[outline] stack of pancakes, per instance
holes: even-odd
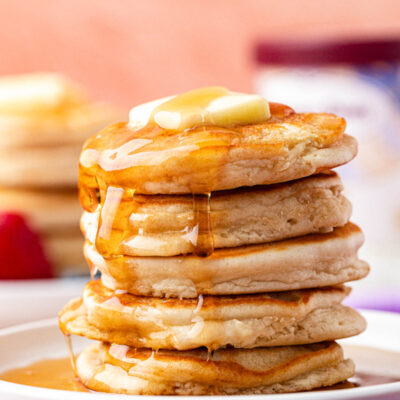
[[[79,219],[81,213],[76,191],[78,171],[76,165],[83,142],[95,132],[119,118],[121,114],[106,104],[91,102],[81,88],[58,74],[33,73],[33,74],[1,77],[0,83],[0,212],[17,212],[25,217],[31,229],[40,235],[47,257],[55,269],[54,274],[83,272],[84,261],[81,250],[81,236],[79,230]]]
[[[80,158],[80,193],[85,212],[80,223],[86,239],[85,254],[92,271],[101,270],[101,278],[87,283],[81,299],[72,300],[60,313],[60,326],[65,335],[74,334],[100,341],[81,352],[76,363],[77,374],[84,384],[97,391],[131,394],[239,394],[293,392],[333,385],[353,376],[354,362],[344,358],[341,348],[334,340],[358,334],[365,328],[365,321],[356,311],[341,304],[350,291],[343,283],[365,277],[369,270],[368,265],[356,256],[364,238],[361,230],[350,222],[351,205],[343,195],[341,179],[330,168],[347,163],[357,154],[356,140],[344,134],[345,120],[331,114],[297,114],[289,107],[271,103],[271,118],[265,123],[230,127],[204,126],[183,131],[171,131],[150,123],[137,131],[128,124],[116,124],[101,132],[86,143]]]

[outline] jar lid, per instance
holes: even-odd
[[[340,63],[355,64],[361,64],[379,61],[393,62],[400,59],[400,40],[370,40],[368,41],[334,41],[324,42],[306,41],[298,42],[294,41],[288,42],[261,42],[257,45],[255,54],[257,62],[261,64],[302,65],[315,65]]]

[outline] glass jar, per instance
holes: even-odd
[[[278,43],[260,43],[256,50],[256,58],[258,65],[255,83],[256,91],[264,96],[270,101],[281,102],[292,106],[296,111],[329,112],[345,117],[347,121],[347,133],[356,137],[359,143],[359,153],[356,159],[338,171],[344,182],[346,195],[353,202],[353,221],[359,224],[365,232],[366,242],[360,253],[380,272],[373,269],[374,284],[400,283],[400,80],[400,40],[386,40],[388,41]]]

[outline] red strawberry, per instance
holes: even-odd
[[[26,223],[23,217],[17,214],[9,213],[0,214],[0,279],[32,279],[49,278],[53,276],[52,272],[52,268],[49,262],[46,258],[42,247],[38,235],[31,230]]]

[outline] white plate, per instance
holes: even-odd
[[[88,281],[88,277],[75,277],[73,278],[59,278],[38,280],[4,281],[0,281],[0,328],[42,319],[55,317],[65,304],[72,298],[81,296],[82,291],[84,284]]]
[[[46,358],[55,358],[67,356],[66,346],[55,319],[49,319],[26,324],[0,330],[0,372],[8,369],[25,365],[34,361]],[[371,311],[366,311],[362,314],[367,318],[369,325],[367,331],[357,337],[343,340],[341,344],[347,344],[374,347],[385,350],[400,352],[400,314]],[[338,391],[326,391],[289,394],[246,396],[246,399],[306,400],[351,399],[400,399],[400,382],[386,384],[348,389],[342,389]],[[97,393],[81,393],[39,388],[0,381],[0,400],[30,400],[34,399],[49,400],[99,400],[121,398],[126,396]],[[75,338],[74,343],[74,350],[79,351],[88,341],[83,338]],[[194,396],[181,396],[190,399],[202,399],[209,396],[200,397]],[[154,396],[154,398],[161,399],[170,398],[170,396]],[[130,399],[140,399],[144,396],[129,396]],[[213,399],[226,399],[226,397],[212,396]],[[399,375],[400,371],[390,371]]]

